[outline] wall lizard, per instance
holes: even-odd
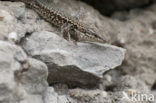
[[[83,26],[78,22],[70,18],[55,10],[51,7],[49,6],[47,1],[45,0],[17,0],[15,1],[20,1],[25,3],[28,7],[32,9],[36,12],[44,19],[50,23],[60,28],[64,38],[67,40],[71,40],[77,42],[81,41],[85,41],[96,42],[105,43],[106,41],[94,32],[87,28]]]

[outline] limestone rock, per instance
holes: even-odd
[[[87,79],[83,82],[89,82],[86,76],[85,75],[89,76],[88,73],[90,73],[97,76],[98,77],[102,77],[103,72],[108,71],[106,70],[112,69],[120,65],[121,64],[124,57],[125,50],[124,49],[113,46],[107,44],[91,43],[77,43],[77,45],[76,45],[70,41],[70,42],[67,41],[56,34],[44,31],[42,32],[38,32],[34,33],[27,39],[23,45],[24,49],[26,50],[28,54],[43,61],[48,65],[49,65],[49,71],[52,71],[48,74],[53,77],[49,77],[54,79],[55,78],[59,78],[59,74],[61,74],[62,78],[67,78],[68,74],[68,78],[72,79],[73,78],[80,78]],[[75,68],[75,70],[73,66],[77,66]],[[60,81],[62,79],[56,79]],[[86,73],[81,73],[82,71]],[[75,76],[72,75],[76,74],[75,75]],[[58,71],[60,72],[55,72]]]
[[[0,41],[0,99],[1,103],[18,103],[16,102],[23,103],[27,103],[31,101],[33,101],[33,103],[44,103],[42,102],[37,102],[41,100],[42,100],[42,96],[48,85],[46,79],[47,81],[48,72],[47,68],[45,64],[37,60],[30,58],[28,58],[26,54],[20,47],[10,43],[2,41]],[[37,101],[34,100],[35,97]]]
[[[45,103],[77,103],[77,102],[67,95],[58,95],[54,90],[54,88],[50,87],[49,87],[45,93],[44,97]]]
[[[107,96],[107,92],[99,90],[90,90],[76,89],[72,89],[74,90],[70,90],[69,95],[70,93],[70,96],[74,98],[79,100],[84,103],[105,103],[105,101],[106,103],[105,98],[107,98],[108,94]]]
[[[49,25],[49,23],[42,21],[44,20],[38,20],[38,21],[36,20],[40,18],[39,17],[34,11],[25,8],[25,4],[21,2],[4,2],[0,1],[0,40],[10,40],[16,43],[20,41],[20,39],[24,37],[26,35],[24,34],[30,33],[36,31],[44,30],[48,30],[50,31],[54,29]],[[38,25],[43,24],[40,26]]]

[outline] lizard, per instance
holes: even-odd
[[[19,1],[24,2],[26,5],[27,6],[32,9],[36,12],[44,19],[50,23],[61,29],[62,35],[63,33],[63,38],[69,41],[70,40],[75,41],[73,42],[78,42],[85,41],[94,42],[105,43],[106,41],[101,37],[94,32],[92,30],[85,27],[80,23],[70,18],[55,10],[50,6],[49,6],[47,1],[45,0],[16,0]]]

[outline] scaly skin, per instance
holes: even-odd
[[[75,41],[87,41],[96,42],[105,43],[105,40],[99,36],[97,34],[86,28],[76,21],[75,21],[72,19],[68,17],[67,17],[54,9],[50,6],[49,6],[47,2],[43,0],[17,0],[23,2],[29,7],[36,11],[40,16],[50,23],[60,28],[61,28],[62,34],[63,32],[63,37],[68,40],[71,39]]]

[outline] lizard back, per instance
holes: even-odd
[[[68,17],[62,13],[58,10],[57,10],[50,5],[50,3],[48,4],[47,0],[43,1],[45,0],[20,0],[27,4],[30,8],[34,9],[39,15],[47,21],[56,26],[60,28],[66,24],[67,26],[70,25],[73,27],[68,30],[71,30],[72,29],[71,37],[75,37],[71,39],[73,39],[77,41],[89,41],[94,42],[92,41],[104,43],[106,41],[103,39],[95,33],[87,28],[85,28],[82,24],[77,21],[73,20],[72,18]]]

